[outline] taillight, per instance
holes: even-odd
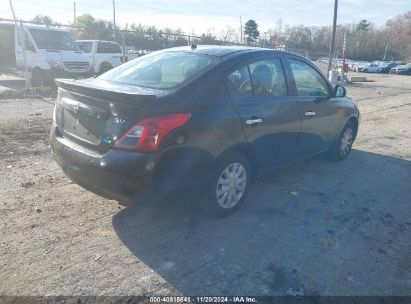
[[[150,117],[144,119],[136,124],[130,129],[114,144],[114,148],[124,150],[131,150],[145,152],[152,152],[157,151],[161,144],[163,139],[173,130],[187,123],[190,118],[190,113],[179,113],[177,114],[169,114]]]

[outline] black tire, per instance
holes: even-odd
[[[329,156],[332,160],[339,161],[343,160],[348,156],[351,151],[353,142],[354,142],[356,134],[356,127],[354,123],[350,121],[349,121],[344,127],[341,132],[336,141],[330,149],[328,155],[329,153]],[[351,134],[351,138],[349,142],[347,144],[348,138],[348,134]]]
[[[251,171],[248,159],[242,154],[238,152],[231,152],[221,157],[216,166],[206,190],[205,196],[201,200],[201,206],[204,211],[216,217],[225,217],[235,212],[245,200],[251,183]],[[217,196],[218,187],[222,186],[219,184],[220,178],[223,178],[224,172],[226,170],[230,170],[231,167],[233,171],[237,168],[241,179],[245,176],[245,185],[241,196],[239,195],[241,191],[235,188],[233,184],[226,186],[232,190],[241,197],[232,199],[237,202],[232,206],[227,206],[223,207],[219,202]],[[226,203],[230,200],[231,196],[226,194]]]
[[[103,64],[100,68],[99,75],[103,74],[108,71],[112,69],[112,66],[111,65]]]

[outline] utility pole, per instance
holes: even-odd
[[[74,4],[73,11],[74,14],[73,15],[73,25],[75,26],[77,24],[76,9],[76,1],[74,1],[73,6]]]
[[[390,40],[391,36],[391,31],[390,31],[386,42],[384,54],[383,59],[384,63],[385,62],[387,53]]]
[[[24,32],[23,24],[24,23],[20,22],[20,29],[18,28],[17,21],[14,11],[13,5],[11,0],[9,0],[10,6],[12,12],[15,25],[15,29],[17,37],[20,42],[20,43],[22,50],[22,55],[24,64],[24,68],[25,88],[29,89],[31,85],[30,80],[28,73],[28,68],[26,56],[26,50]]]
[[[241,46],[243,43],[243,35],[242,22],[242,18],[240,15],[240,38],[241,36],[240,41]]]
[[[113,19],[114,35],[114,40],[117,41],[117,33],[116,22],[115,7],[115,0],[111,1],[113,2]]]
[[[76,26],[76,3],[75,0],[73,4],[74,4],[73,10],[74,8],[73,14],[74,12],[73,19],[73,25]]]
[[[384,63],[385,61],[388,48],[388,40],[385,47],[385,49],[383,59]]]
[[[328,73],[331,71],[332,67],[332,63],[333,57],[335,50],[335,42],[336,30],[337,22],[338,4],[338,0],[335,0],[334,6],[334,10],[333,27],[332,38],[330,48],[329,58],[328,69]]]

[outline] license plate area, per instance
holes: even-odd
[[[93,145],[101,145],[101,138],[104,133],[107,124],[108,116],[108,112],[104,109],[84,104],[74,100],[63,98],[62,103],[63,112],[62,114],[63,122],[62,126],[63,132],[63,137],[66,135],[70,136]]]

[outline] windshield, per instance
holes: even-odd
[[[99,79],[127,84],[160,89],[169,89],[174,88],[189,80],[197,77],[218,63],[219,59],[216,57],[200,54],[185,52],[158,52],[135,59],[108,72],[99,77]]]
[[[70,36],[67,32],[51,30],[34,29],[30,29],[30,32],[36,44],[39,49],[65,50],[78,50],[74,42]]]
[[[92,50],[92,42],[77,42],[78,47],[79,45],[80,50],[81,50],[85,53],[90,53]]]

